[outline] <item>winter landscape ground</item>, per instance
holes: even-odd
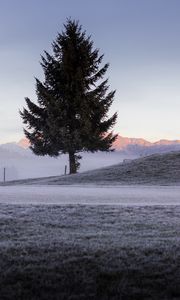
[[[80,205],[76,204],[48,205],[7,204],[1,203],[1,226],[0,237],[1,241],[0,254],[0,291],[1,299],[84,299],[138,299],[180,299],[180,287],[179,283],[180,275],[180,208],[179,204],[171,205],[122,205]]]
[[[1,223],[0,230],[0,291],[1,299],[25,299],[29,300],[44,299],[94,299],[107,300],[132,299],[136,300],[151,299],[176,300],[180,298],[180,196],[179,153],[168,153],[170,154],[141,158],[131,162],[71,176],[52,177],[9,182],[6,186],[0,186]],[[159,164],[163,167],[158,172]],[[122,181],[122,174],[126,180]],[[70,183],[66,184],[69,177]]]

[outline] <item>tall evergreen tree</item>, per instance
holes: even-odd
[[[63,32],[57,36],[56,40],[52,43],[53,55],[51,55],[45,51],[41,63],[44,73],[45,78],[43,83],[36,78],[36,84],[37,104],[33,103],[29,98],[25,98],[27,106],[20,113],[26,128],[24,131],[31,144],[31,149],[35,154],[40,155],[58,156],[60,154],[65,153],[69,154],[70,173],[76,173],[79,166],[79,160],[81,157],[78,153],[84,151],[88,151],[92,152],[99,151],[111,151],[111,147],[116,138],[110,130],[116,122],[117,117],[117,113],[108,118],[107,114],[114,98],[115,91],[109,91],[108,80],[103,78],[108,68],[108,63],[101,67],[100,66],[103,58],[98,49],[93,49],[93,43],[91,39],[81,27],[78,22],[68,19]]]

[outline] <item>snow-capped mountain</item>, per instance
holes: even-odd
[[[173,141],[167,140],[160,140],[156,142],[153,143],[141,138],[133,138],[123,137],[119,135],[116,140],[113,146],[116,150],[123,152],[127,154],[133,154],[138,156],[144,156],[149,155],[155,153],[163,153],[171,151],[179,151],[180,149],[180,140],[171,140]]]
[[[151,145],[152,144],[144,139],[140,138],[133,138],[123,137],[119,135],[118,136],[116,140],[113,145],[113,146],[116,150],[123,151],[121,150],[126,150],[126,148],[130,145],[134,145],[143,146],[147,147]]]
[[[163,139],[153,143],[141,138],[133,138],[123,137],[119,135],[118,136],[114,144],[114,148],[117,150],[122,150],[126,149],[129,145],[133,145],[133,146],[137,145],[142,147],[146,147],[159,146],[178,145],[180,145],[180,140],[167,140]]]
[[[113,147],[115,150],[122,151],[127,149],[131,146],[137,146],[141,148],[144,147],[154,147],[160,150],[159,146],[161,146],[161,149],[171,146],[172,148],[178,146],[180,147],[180,140],[170,140],[162,139],[153,143],[141,138],[133,138],[123,137],[119,135],[118,136],[116,140],[113,145]],[[17,143],[15,144],[22,148],[26,149],[30,146],[30,142],[25,138],[23,138]]]
[[[30,145],[30,143],[28,139],[27,138],[23,138],[16,144],[19,146],[25,149],[27,149]]]
[[[119,152],[123,154],[129,154],[138,156],[147,155],[154,153],[162,153],[172,151],[179,151],[180,149],[180,140],[171,140],[173,141],[163,139],[153,143],[141,138],[133,138],[123,137],[119,135],[114,143],[112,148]],[[30,145],[29,141],[25,138],[24,138],[17,142],[8,143],[0,145],[0,158],[5,155],[6,156],[18,155],[27,156],[36,156],[30,151],[29,147]]]

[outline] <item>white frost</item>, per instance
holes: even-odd
[[[0,187],[0,203],[9,204],[28,204],[38,205],[42,204],[51,205],[79,204],[84,205],[124,205],[133,206],[169,205],[180,205],[180,186],[97,186],[93,185],[81,186],[32,186],[10,186]]]

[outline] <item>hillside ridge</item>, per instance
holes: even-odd
[[[114,185],[112,184],[129,185],[134,184],[167,185],[180,185],[180,151],[176,152],[172,152],[165,154],[155,154],[145,157],[132,160],[114,165],[80,173],[71,175],[53,176],[51,177],[37,178],[26,180],[12,181],[7,184],[32,184],[59,185],[87,184],[97,184],[101,185],[107,184]]]

